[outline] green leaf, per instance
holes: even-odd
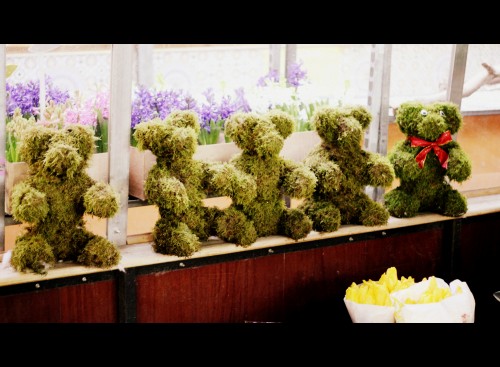
[[[17,68],[17,65],[11,64],[10,64],[6,66],[6,78],[7,78],[12,75]]]
[[[201,128],[198,139],[200,145],[215,144],[218,142],[219,137],[220,133],[223,129],[223,125],[224,121],[223,120],[219,120],[215,122],[212,119],[210,122],[210,134],[205,128]]]
[[[99,153],[107,152],[108,150],[108,123],[107,119],[102,118],[98,118],[98,120],[95,129],[95,136],[99,138],[96,142],[96,152]]]

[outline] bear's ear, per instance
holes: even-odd
[[[368,127],[372,120],[372,115],[370,111],[364,106],[360,105],[355,105],[357,106],[351,106],[346,108],[347,113],[353,116],[360,124],[364,130]]]
[[[23,132],[19,148],[20,158],[29,165],[32,165],[39,161],[43,160],[44,154],[49,148],[52,137],[56,134],[56,130],[43,126],[36,126],[30,127]]]
[[[197,135],[200,131],[200,126],[198,117],[197,113],[191,110],[175,110],[168,115],[166,119],[166,123],[171,124],[177,127],[186,127],[193,128]]]
[[[404,133],[408,135],[413,135],[417,133],[417,128],[419,123],[422,118],[421,111],[425,109],[423,104],[418,102],[406,102],[401,104],[397,110],[396,118],[396,122],[399,126],[400,130]]]
[[[461,127],[463,122],[462,116],[458,107],[456,104],[449,102],[435,102],[432,107],[437,111],[443,112],[444,116],[443,116],[448,124],[449,128],[451,134],[455,134]]]
[[[289,114],[281,110],[275,110],[269,111],[266,115],[276,127],[281,136],[285,139],[294,132],[295,123],[296,125],[294,118]]]
[[[90,126],[78,124],[67,125],[64,129],[64,133],[61,139],[65,140],[71,145],[77,148],[78,152],[82,157],[84,161],[87,161],[95,150],[95,142],[97,139],[94,134],[94,132]]]
[[[337,121],[339,117],[338,115],[338,111],[332,107],[324,106],[317,109],[312,116],[310,122],[311,126],[317,133],[321,138],[330,141],[334,139],[331,126],[334,121]]]

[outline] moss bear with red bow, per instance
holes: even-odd
[[[449,102],[438,102],[427,105],[416,102],[408,102],[402,104],[397,112],[396,121],[401,131],[407,136],[405,140],[398,142],[388,156],[394,167],[396,176],[400,181],[399,186],[384,195],[384,203],[391,215],[398,218],[413,217],[422,212],[432,212],[452,217],[459,217],[467,212],[467,200],[462,194],[451,186],[450,181],[463,182],[471,176],[471,161],[452,135],[458,132],[463,123],[462,117],[457,105]]]

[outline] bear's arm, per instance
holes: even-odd
[[[102,218],[111,218],[117,213],[119,205],[119,197],[118,195],[109,184],[100,181],[97,182],[88,189],[84,195],[84,201],[85,211],[89,214]]]
[[[303,163],[313,172],[317,179],[316,187],[321,189],[322,192],[327,193],[331,193],[338,190],[343,179],[343,174],[338,164],[331,160],[327,153],[322,150],[316,150],[307,156]]]
[[[366,185],[387,187],[392,183],[395,177],[394,169],[388,158],[381,155],[377,153],[368,153],[368,159],[366,163],[367,173],[365,176],[368,181]]]
[[[24,181],[15,185],[11,196],[12,214],[14,219],[21,222],[38,223],[45,219],[49,211],[49,206],[44,193],[38,190],[25,181]]]
[[[312,196],[316,187],[317,179],[313,172],[305,165],[301,163],[286,159],[282,160],[283,173],[281,176],[282,187],[284,194],[294,198],[307,198]]]
[[[388,156],[389,161],[393,166],[396,177],[406,179],[412,180],[417,179],[420,175],[422,171],[419,166],[416,160],[417,150],[416,148],[412,148],[406,140],[396,143],[392,151]]]
[[[238,169],[232,163],[206,162],[203,165],[208,177],[206,181],[208,184],[208,189],[217,195],[224,196],[229,196],[235,204],[248,205],[257,195],[257,188],[255,180],[251,175],[249,175]]]
[[[452,147],[449,151],[449,155],[448,166],[446,175],[448,176],[450,180],[454,180],[458,182],[462,182],[469,178],[471,174],[472,168],[471,161],[467,155],[456,142],[451,142],[453,143]]]
[[[182,214],[189,206],[190,200],[186,188],[182,182],[175,177],[168,175],[162,168],[157,165],[154,165],[149,172],[145,184],[145,194],[149,202],[156,204],[159,208],[170,211],[174,214]]]

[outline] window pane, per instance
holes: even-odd
[[[494,142],[500,137],[500,78],[487,77],[487,72],[481,63],[487,63],[492,66],[494,61],[500,58],[500,45],[469,45],[464,84],[464,96],[461,102],[461,107],[464,123],[457,135],[457,140],[462,148],[468,155],[472,162],[472,174],[469,179],[460,184],[453,181],[452,185],[469,197],[485,194],[500,192],[500,160],[496,159],[500,153],[500,146]],[[446,100],[446,92],[448,85],[453,45],[406,45],[393,45],[391,67],[390,105],[395,108],[402,102],[420,99],[423,103],[440,100]],[[388,141],[388,151],[390,152],[396,142],[406,138],[393,121],[389,124]],[[396,179],[392,189],[400,183]]]
[[[470,197],[483,194],[500,193],[500,146],[498,142],[500,138],[500,78],[488,73],[487,69],[481,64],[485,63],[496,69],[493,73],[498,75],[500,65],[495,61],[500,59],[500,44],[470,44],[468,48],[468,52],[465,76],[465,85],[464,92],[471,95],[462,99],[462,110],[464,118],[464,125],[458,136],[458,141],[462,147],[468,154],[472,162],[472,177],[461,185],[454,185]]]

